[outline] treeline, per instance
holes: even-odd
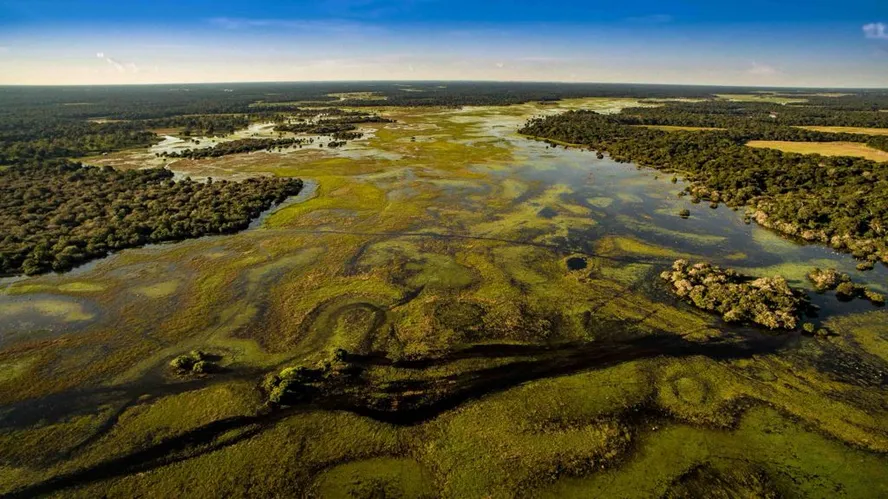
[[[142,121],[140,124],[146,128],[152,129],[163,128],[181,128],[180,135],[187,136],[195,135],[206,136],[226,135],[247,127],[250,123],[250,117],[246,115],[201,115],[199,116],[176,116]]]
[[[0,164],[17,164],[53,158],[74,157],[96,154],[132,147],[144,147],[157,141],[156,135],[138,124],[118,122],[110,123],[71,122],[53,119],[37,120],[26,118],[0,120]]]
[[[212,147],[196,149],[189,149],[178,152],[164,152],[159,155],[165,157],[178,158],[201,159],[211,157],[219,157],[232,154],[244,153],[261,150],[271,151],[275,149],[280,149],[295,146],[301,147],[306,144],[314,141],[304,138],[284,138],[280,139],[241,139],[219,143]]]
[[[710,101],[687,103],[670,103],[661,107],[644,108],[640,107],[624,109],[618,116],[620,121],[625,124],[664,125],[727,128],[764,128],[776,126],[846,126],[888,128],[888,113],[876,111],[851,111],[835,108],[804,105],[783,105],[754,102],[734,102],[714,100]],[[857,141],[861,140],[857,134]]]
[[[531,119],[520,132],[528,135],[586,146],[592,149],[609,153],[613,159],[679,172],[693,183],[688,189],[693,199],[748,207],[749,216],[761,224],[807,240],[827,243],[838,249],[852,252],[860,259],[888,261],[888,168],[868,160],[857,158],[791,154],[769,149],[755,149],[743,145],[752,137],[737,129],[719,132],[669,132],[625,125],[620,117],[606,116],[587,111],[574,111],[555,116]]]
[[[202,183],[189,180],[173,181],[173,172],[163,169],[119,171],[109,167],[89,167],[65,161],[0,169],[0,274],[37,274],[50,271],[63,271],[112,251],[152,243],[179,240],[211,234],[229,233],[244,229],[263,211],[299,192],[303,186],[301,180],[269,177],[252,178],[241,182],[218,181]]]

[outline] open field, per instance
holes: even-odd
[[[770,93],[759,93],[757,94],[716,94],[716,97],[735,102],[762,102],[778,104],[782,105],[808,102],[808,99],[803,97],[793,97],[778,95]]]
[[[818,154],[826,156],[847,156],[860,157],[879,162],[888,162],[888,152],[882,151],[868,146],[864,144],[852,142],[801,142],[779,141],[767,141],[755,140],[745,144],[750,147],[777,149],[786,152],[802,154]]]
[[[232,180],[258,175],[296,176],[312,186],[305,196],[268,214],[259,226],[239,233],[126,250],[66,274],[0,281],[0,322],[16,326],[0,338],[0,494],[67,497],[285,496],[358,497],[659,497],[703,486],[715,496],[888,495],[888,425],[882,368],[888,357],[885,309],[846,309],[831,295],[822,296],[822,321],[837,333],[828,339],[769,335],[725,322],[676,300],[660,288],[656,275],[679,257],[727,262],[760,276],[791,265],[793,277],[816,265],[837,267],[864,283],[884,283],[888,271],[854,272],[855,259],[813,245],[800,245],[743,221],[741,213],[694,204],[676,195],[686,184],[644,169],[519,136],[515,130],[530,116],[583,108],[609,113],[638,104],[636,99],[594,98],[503,107],[419,108],[378,107],[377,111],[396,122],[363,125],[367,135],[338,149],[307,148],[191,160],[154,158],[157,145],[88,158],[87,162],[132,167],[165,163],[178,174]],[[267,376],[288,367],[328,366],[337,349],[346,349],[349,372],[334,388],[305,403],[274,408],[261,388]],[[194,349],[212,356],[220,369],[210,374],[176,374],[168,362]],[[675,216],[680,208],[693,212],[687,221]]]

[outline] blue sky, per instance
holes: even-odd
[[[735,3],[707,1],[643,1],[363,0],[269,1],[0,0],[0,84],[170,83],[216,81],[272,81],[394,79],[461,79],[684,83],[779,86],[888,86],[888,1],[748,1]]]

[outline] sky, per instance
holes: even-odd
[[[690,0],[579,1],[571,0],[236,0],[0,0],[0,84],[113,84],[263,81],[451,80],[541,81],[833,87],[888,87],[888,0],[746,0],[742,2]]]

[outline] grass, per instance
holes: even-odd
[[[414,460],[400,458],[376,458],[344,464],[331,468],[319,476],[311,492],[319,497],[407,497],[420,499],[437,497],[437,492],[432,475]]]
[[[618,470],[603,472],[588,478],[562,480],[538,496],[543,497],[661,497],[674,486],[678,478],[701,463],[707,463],[727,476],[734,470],[746,475],[748,487],[751,477],[760,473],[766,477],[766,492],[789,497],[832,497],[839,491],[846,497],[866,497],[888,494],[888,483],[883,474],[884,464],[879,457],[846,447],[814,433],[766,408],[755,408],[743,418],[736,430],[700,429],[685,425],[653,425],[639,436],[639,453]],[[720,491],[720,483],[709,481],[705,490],[714,497],[761,497],[761,491],[749,490]]]
[[[808,102],[808,98],[790,97],[768,93],[757,93],[755,94],[716,94],[716,97],[736,102],[764,102],[778,104],[782,105],[789,104],[803,103]]]
[[[819,154],[825,156],[844,156],[859,157],[878,162],[888,162],[888,152],[882,151],[868,146],[864,144],[853,142],[802,142],[780,141],[757,141],[749,141],[746,145],[750,147],[776,149],[785,152],[803,154]]]

